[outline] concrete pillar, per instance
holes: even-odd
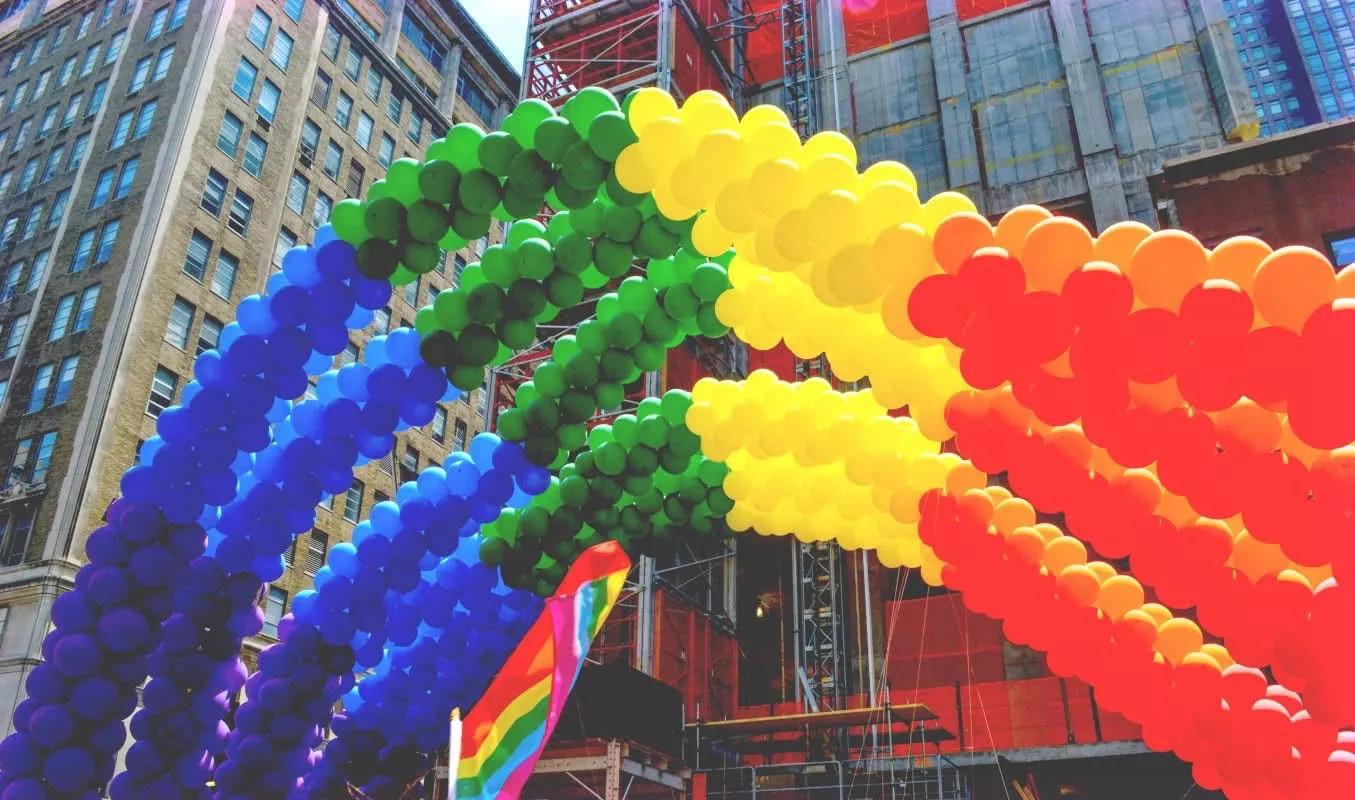
[[[1083,156],[1083,165],[1096,225],[1100,230],[1128,218],[1128,207],[1120,176],[1118,160],[1106,106],[1104,88],[1091,44],[1082,0],[1051,0],[1050,4],[1061,60],[1065,71],[1079,149]]]
[[[21,28],[26,28],[38,24],[42,18],[47,4],[46,0],[30,0],[23,13],[22,20],[20,24]]]
[[[1255,138],[1259,133],[1259,118],[1244,75],[1226,13],[1220,0],[1191,0],[1188,4],[1201,55],[1210,84],[1223,133],[1231,141],[1245,141]]]
[[[823,77],[818,107],[821,109],[819,123],[821,129],[839,131],[850,137],[855,137],[855,121],[851,105],[851,87],[848,68],[844,22],[840,0],[819,0],[815,10],[815,22],[819,37],[818,55],[818,72]]]
[[[927,0],[932,52],[942,126],[943,142],[947,164],[947,181],[951,189],[968,194],[982,210],[983,204],[977,140],[971,102],[968,92],[963,40],[959,27],[954,0]]]
[[[393,59],[396,55],[400,36],[406,1],[402,0],[389,0],[386,20],[383,25],[378,41],[378,46],[389,56]]]
[[[441,77],[441,82],[436,100],[436,105],[439,112],[449,120],[453,120],[453,111],[457,94],[457,87],[463,50],[461,43],[455,43],[443,62]]]

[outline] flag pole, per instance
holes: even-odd
[[[448,800],[457,800],[457,782],[459,763],[461,759],[462,731],[462,724],[459,707],[451,712],[449,724],[448,771]]]

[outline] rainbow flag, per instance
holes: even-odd
[[[606,542],[586,550],[571,568],[557,592],[471,712],[461,722],[460,757],[450,800],[516,800],[546,745],[581,670],[589,647],[618,598],[632,563],[616,542]]]

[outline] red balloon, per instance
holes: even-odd
[[[971,311],[982,313],[990,309],[1014,304],[1025,292],[1026,280],[1024,269],[1018,260],[1005,255],[990,252],[971,256],[961,266],[957,273],[957,285]]]
[[[1186,332],[1192,341],[1198,341],[1219,338],[1229,339],[1246,334],[1251,328],[1256,313],[1250,297],[1235,284],[1225,281],[1210,281],[1190,289],[1183,301],[1180,316]]]
[[[1074,319],[1067,302],[1061,296],[1047,292],[1034,292],[1024,295],[1014,304],[1013,316],[1018,323],[1008,330],[1016,356],[1027,363],[1041,364],[1051,361],[1069,349],[1074,335]]]
[[[1242,396],[1245,387],[1242,344],[1245,340],[1240,337],[1213,339],[1195,343],[1188,347],[1179,364],[1178,375],[1178,388],[1183,398],[1192,406],[1207,411],[1219,411],[1232,407]]]
[[[920,333],[936,339],[950,339],[962,329],[967,319],[966,299],[961,291],[956,277],[948,274],[938,274],[922,279],[909,297],[908,310],[910,320]]]
[[[1120,465],[1127,468],[1144,468],[1157,461],[1164,444],[1161,440],[1157,414],[1145,408],[1129,408],[1119,420],[1117,428],[1106,431],[1107,442],[1105,446],[1112,458]]]
[[[1127,358],[1126,366],[1130,379],[1140,383],[1151,384],[1159,383],[1177,373],[1186,350],[1187,336],[1185,328],[1177,315],[1164,309],[1154,308],[1145,308],[1132,313],[1128,319],[1125,334],[1127,345],[1125,354]]]
[[[1132,284],[1129,278],[1112,265],[1104,263],[1089,263],[1069,275],[1061,291],[1078,326],[1096,326],[1125,317],[1131,312],[1134,297]]]
[[[1083,405],[1079,392],[1079,384],[1075,379],[1052,376],[1039,367],[1016,371],[1012,380],[1013,394],[1020,404],[1029,409],[1045,424],[1056,426],[1069,424],[1081,417]]]
[[[1224,453],[1205,451],[1197,462],[1202,472],[1196,475],[1186,495],[1192,506],[1200,515],[1212,519],[1228,519],[1241,511],[1243,504],[1242,480],[1245,468],[1245,460],[1241,457]]]
[[[1243,392],[1258,403],[1268,405],[1287,399],[1297,379],[1301,349],[1300,338],[1298,334],[1283,328],[1273,327],[1262,327],[1247,334],[1244,346]]]

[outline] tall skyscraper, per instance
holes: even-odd
[[[454,122],[496,123],[517,94],[518,74],[456,2],[429,0],[108,0],[0,2],[0,365],[0,462],[6,467],[0,497],[0,706],[6,734],[27,673],[38,662],[53,599],[70,586],[89,532],[96,527],[161,411],[178,400],[197,353],[213,347],[240,298],[260,290],[288,247],[310,239],[338,201],[361,195],[394,159],[421,153]],[[392,457],[363,469],[348,492],[319,505],[314,531],[297,538],[286,574],[261,597],[266,614],[264,645],[297,590],[308,587],[330,544],[350,538],[354,523],[416,471],[466,445],[484,419],[485,392],[474,392],[464,400],[442,405],[428,427],[403,433]],[[369,337],[405,324],[501,231],[495,230],[392,298],[367,332],[353,339],[339,361],[358,359]]]
[[[1355,5],[1351,0],[1223,0],[1247,81],[1258,112],[1262,136],[1294,128],[1355,115]]]

